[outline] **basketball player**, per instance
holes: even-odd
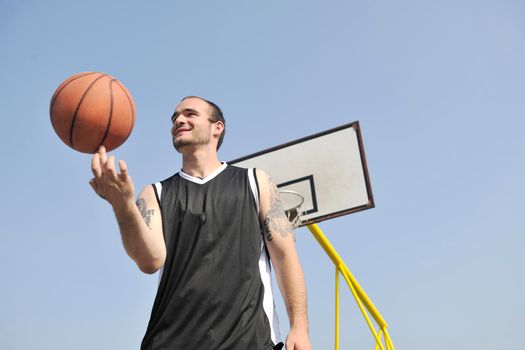
[[[143,272],[151,274],[160,271],[161,276],[148,327],[141,346],[142,350],[178,349],[201,350],[266,350],[282,348],[272,295],[269,260],[273,265],[279,286],[285,302],[290,322],[290,332],[286,339],[286,350],[311,350],[308,328],[305,283],[295,247],[292,229],[286,216],[275,185],[267,174],[259,169],[242,169],[219,161],[217,153],[225,134],[225,121],[219,108],[213,103],[191,95],[181,101],[172,117],[172,136],[175,149],[182,154],[182,169],[170,178],[144,188],[134,203],[134,186],[124,161],[119,160],[120,174],[116,169],[114,156],[108,157],[103,146],[92,158],[92,169],[94,176],[90,183],[96,193],[112,205],[118,222],[125,250]]]

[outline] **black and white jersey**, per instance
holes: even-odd
[[[193,177],[181,171],[169,178],[153,185],[161,208],[164,237],[167,249],[167,257],[162,272],[148,327],[140,350],[270,350],[279,342],[278,323],[273,300],[269,260],[260,227],[258,187],[254,169],[244,169],[223,163],[222,167],[204,179]]]

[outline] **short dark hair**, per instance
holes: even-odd
[[[213,102],[203,98],[199,96],[191,95],[185,97],[181,99],[181,102],[187,99],[192,98],[197,98],[202,100],[209,104],[212,108],[212,111],[210,116],[209,121],[214,123],[220,121],[224,124],[224,128],[219,138],[217,146],[217,150],[219,149],[223,142],[224,137],[226,130],[226,124],[224,116],[221,109],[220,109],[218,105]]]

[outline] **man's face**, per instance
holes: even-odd
[[[198,98],[187,98],[178,105],[172,118],[173,125],[171,130],[174,148],[181,153],[182,148],[189,146],[197,146],[210,144],[212,133],[214,123],[210,122],[212,107],[206,102]]]

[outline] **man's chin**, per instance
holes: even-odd
[[[209,144],[209,140],[177,140],[173,139],[173,145],[177,152],[181,153],[184,149],[190,148],[193,146],[199,147],[203,145]]]
[[[186,145],[185,144],[181,142],[177,142],[173,141],[173,145],[176,151],[180,153],[182,148]]]
[[[176,151],[180,153],[185,148],[192,145],[192,143],[190,142],[185,142],[177,141],[179,142],[173,141],[173,145]]]

